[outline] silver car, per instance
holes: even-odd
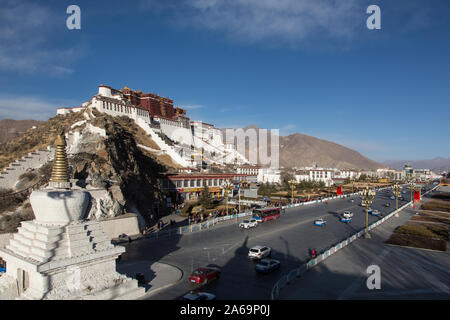
[[[271,248],[266,246],[254,246],[249,250],[248,255],[251,259],[262,259],[271,255]]]

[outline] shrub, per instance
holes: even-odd
[[[27,196],[28,195],[22,194],[15,194],[13,189],[6,189],[2,188],[1,190],[0,188],[0,198],[1,204],[0,209],[0,213],[11,211],[13,211],[18,207],[26,200]]]
[[[31,181],[37,177],[36,173],[32,172],[26,172],[22,174],[19,177],[19,179],[29,179],[27,180]]]

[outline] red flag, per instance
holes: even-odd
[[[337,189],[337,195],[342,195],[342,186],[338,186]]]

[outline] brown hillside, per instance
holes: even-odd
[[[374,169],[383,167],[384,166],[363,156],[358,152],[338,144],[303,134],[296,133],[285,137],[280,137],[280,165],[285,167],[304,166],[310,166],[315,163],[322,167],[350,168],[365,169]]]
[[[41,122],[36,120],[20,120],[4,119],[0,121],[0,144],[6,143],[16,137],[26,132],[26,131],[34,126],[38,126]]]
[[[385,167],[384,166],[363,156],[358,152],[338,144],[299,133],[297,133],[287,136],[280,136],[279,142],[280,150],[279,166],[289,168],[296,167],[311,166],[315,163],[320,167],[333,167],[341,169],[373,169]],[[249,158],[249,144],[247,138],[245,152],[245,156]],[[248,129],[261,129],[254,125],[243,128],[245,132]],[[270,141],[270,137],[268,143],[267,149],[269,153],[271,148]],[[225,128],[222,131],[225,137]],[[238,143],[235,140],[235,145]]]

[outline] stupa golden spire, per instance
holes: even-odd
[[[52,175],[50,180],[52,183],[50,184],[54,186],[65,187],[69,184],[68,163],[66,152],[65,147],[66,149],[66,143],[65,138],[63,133],[61,132],[57,137],[55,141],[56,150],[55,151],[55,158],[53,166]]]

